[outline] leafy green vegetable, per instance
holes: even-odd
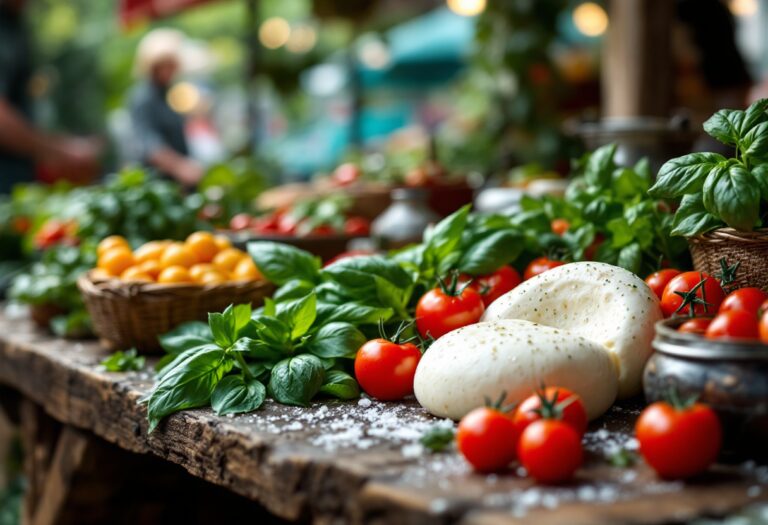
[[[126,351],[118,351],[101,361],[101,365],[104,366],[107,371],[114,372],[139,371],[143,369],[145,364],[145,358],[142,356],[138,356],[136,349],[130,349]]]
[[[279,362],[272,368],[268,388],[272,397],[280,403],[292,405],[307,406],[312,398],[320,391],[325,379],[325,371],[322,363],[317,357],[312,355],[303,354],[285,359]]]
[[[746,111],[724,109],[717,112],[703,124],[705,131],[718,140],[736,148],[735,157],[728,159],[716,153],[694,153],[670,160],[662,166],[657,181],[649,191],[653,195],[671,198],[682,197],[682,204],[675,214],[673,234],[688,237],[696,236],[716,228],[727,226],[743,231],[750,231],[765,224],[765,215],[768,210],[768,98],[753,103]]]
[[[243,413],[253,411],[260,407],[266,396],[266,389],[264,385],[254,377],[245,377],[241,375],[231,375],[222,379],[216,386],[211,394],[211,405],[214,411],[219,415]]]
[[[420,442],[424,447],[433,452],[439,452],[444,450],[453,443],[455,435],[453,428],[440,425],[436,425],[425,432],[420,438]]]

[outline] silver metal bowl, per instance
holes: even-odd
[[[768,345],[758,343],[718,340],[709,340],[697,335],[677,332],[677,328],[686,319],[669,319],[657,323],[653,346],[656,351],[646,365],[643,381],[645,396],[649,403],[665,398],[672,388],[683,398],[696,395],[700,401],[709,405],[719,414],[724,432],[724,444],[723,451],[726,456],[768,458],[768,366]]]

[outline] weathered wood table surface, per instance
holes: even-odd
[[[634,447],[630,429],[639,409],[631,404],[616,407],[600,421],[593,424],[586,438],[588,461],[573,484],[560,487],[537,487],[517,473],[487,476],[474,475],[455,451],[433,454],[424,451],[417,440],[425,430],[438,423],[413,402],[385,404],[364,398],[354,403],[318,402],[308,409],[288,407],[269,402],[258,412],[236,417],[218,417],[207,409],[189,411],[169,417],[152,435],[147,435],[145,408],[136,402],[152,385],[150,370],[137,373],[107,373],[98,364],[106,353],[94,342],[68,342],[36,332],[23,317],[17,317],[0,312],[0,383],[21,394],[21,425],[29,435],[31,403],[63,426],[52,444],[45,476],[33,471],[30,486],[38,489],[30,515],[62,508],[67,495],[64,487],[88,448],[84,436],[96,436],[124,450],[160,458],[182,466],[188,473],[258,503],[280,519],[320,523],[475,524],[534,523],[538,524],[651,523],[683,522],[696,517],[722,514],[768,498],[768,468],[748,463],[717,467],[705,478],[688,484],[658,481],[643,464],[628,468],[613,467],[605,458],[622,447]],[[57,523],[53,518],[26,521]],[[154,474],[148,470],[142,473],[149,481]],[[29,465],[40,458],[26,458]]]

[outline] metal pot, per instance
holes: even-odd
[[[768,346],[757,342],[742,342],[722,340],[709,340],[694,334],[680,333],[676,329],[686,319],[671,319],[658,322],[653,346],[656,351],[646,365],[643,381],[645,396],[649,403],[665,398],[671,388],[675,388],[681,397],[698,396],[700,401],[712,407],[719,415],[724,431],[723,456],[735,458],[768,458]]]

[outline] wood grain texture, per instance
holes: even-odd
[[[129,451],[151,454],[182,466],[189,473],[258,502],[283,519],[321,523],[425,524],[588,523],[665,523],[685,517],[724,513],[761,499],[768,499],[768,468],[718,466],[708,477],[691,484],[659,482],[644,465],[629,469],[612,468],[601,456],[628,441],[638,412],[636,406],[617,407],[592,427],[585,440],[588,462],[571,485],[561,487],[538,487],[513,472],[496,476],[474,475],[455,452],[430,455],[420,450],[417,441],[424,429],[437,422],[413,403],[319,402],[308,408],[286,407],[270,401],[256,413],[231,418],[215,416],[209,409],[187,411],[168,418],[152,435],[147,436],[146,410],[137,401],[152,385],[150,372],[115,374],[102,371],[97,364],[107,353],[95,343],[66,342],[35,332],[26,321],[0,316],[0,382],[21,392],[59,422],[87,430]]]

